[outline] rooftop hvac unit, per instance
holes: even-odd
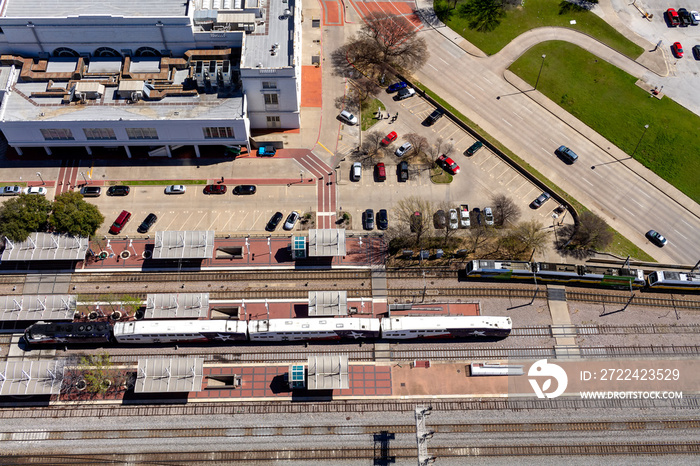
[[[195,64],[195,77],[198,87],[203,87],[204,85],[204,63],[201,61],[196,61]]]
[[[283,14],[284,18],[288,18],[292,16],[292,13],[290,9],[285,9]]]
[[[229,60],[225,60],[222,64],[220,69],[222,81],[224,86],[230,86],[232,81],[232,76],[230,62]]]

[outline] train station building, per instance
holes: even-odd
[[[119,0],[77,0],[60,2],[0,0],[0,129],[17,154],[40,150],[50,155],[55,151],[80,147],[89,155],[96,148],[109,148],[115,157],[139,155],[170,156],[177,150],[200,156],[217,148],[217,154],[222,154],[221,146],[249,146],[250,129],[296,129],[300,127],[301,71],[301,4],[296,0],[157,0],[146,2],[126,2]]]

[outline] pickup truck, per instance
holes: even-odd
[[[413,88],[407,87],[406,88],[400,89],[397,94],[395,98],[397,100],[402,100],[406,99],[415,95],[415,91]]]
[[[460,227],[463,228],[470,228],[470,215],[469,206],[463,203],[460,207]]]
[[[258,153],[256,154],[260,157],[268,156],[269,157],[273,156],[276,154],[276,150],[274,146],[268,145],[270,146],[262,146],[258,148]]]

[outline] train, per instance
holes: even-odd
[[[38,322],[25,329],[24,340],[28,345],[115,344],[135,344],[229,342],[285,342],[319,340],[367,340],[378,339],[399,340],[437,338],[478,339],[501,339],[508,336],[512,328],[511,317],[472,316],[395,316],[382,318],[307,318],[277,319],[242,321],[234,320],[144,320],[116,322],[112,324],[105,322],[74,322],[54,323]]]
[[[641,288],[645,286],[644,271],[640,269],[619,268],[600,266],[579,265],[539,262],[496,260],[472,260],[466,264],[466,276],[473,278],[489,278],[507,280],[523,280],[531,281],[535,279],[539,282],[547,283],[576,284],[592,285],[616,288]]]
[[[697,291],[700,290],[700,274],[696,274],[688,272],[668,271],[655,271],[648,274],[648,286],[653,289],[668,289]]]

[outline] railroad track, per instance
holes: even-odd
[[[49,441],[98,440],[156,439],[199,437],[210,438],[305,436],[329,436],[370,435],[385,432],[395,434],[413,434],[416,430],[415,424],[399,425],[352,425],[282,426],[239,427],[184,429],[179,428],[165,429],[133,429],[67,430],[26,430],[0,431],[0,442],[23,442],[30,441],[38,443]],[[663,421],[624,421],[608,422],[602,421],[580,422],[495,423],[471,424],[429,424],[430,429],[436,434],[481,433],[576,432],[587,432],[656,431],[676,429],[700,429],[700,420],[665,420]]]
[[[161,283],[166,282],[209,282],[248,281],[266,281],[270,282],[332,280],[366,280],[371,278],[371,272],[367,270],[348,270],[329,269],[321,271],[290,270],[238,271],[196,272],[160,272],[156,273],[146,272],[118,272],[109,274],[109,282],[124,283],[134,282],[138,283],[147,282]],[[102,271],[98,273],[73,273],[71,279],[71,284],[88,283],[105,283],[105,275]]]
[[[53,454],[48,458],[43,455],[3,456],[3,464],[8,465],[30,464],[37,465],[89,464],[101,463],[138,464],[242,464],[251,464],[255,462],[306,461],[375,460],[375,464],[385,464],[394,463],[396,459],[411,459],[415,461],[417,454],[416,448],[390,447],[383,448],[378,445],[364,448],[347,448],[317,449],[310,447],[302,449],[282,449],[268,450],[191,452],[169,451],[148,453],[92,454]],[[430,446],[429,453],[436,458],[508,457],[553,456],[668,455],[694,455],[700,452],[700,442],[679,443],[645,442],[633,443],[606,443],[551,445],[449,447]]]
[[[350,400],[325,403],[279,400],[274,403],[262,402],[241,402],[162,405],[110,405],[38,406],[31,409],[16,407],[16,399],[7,407],[0,407],[0,417],[5,419],[22,418],[46,419],[44,418],[123,417],[237,415],[350,413],[360,414],[368,412],[398,412],[413,413],[417,402],[394,400]],[[689,395],[681,399],[661,399],[643,400],[625,399],[587,400],[572,398],[512,400],[496,399],[461,400],[431,400],[430,404],[434,411],[508,411],[519,412],[533,410],[571,410],[592,409],[607,410],[654,409],[673,410],[680,412],[688,410],[693,415],[700,407],[700,397]]]
[[[509,337],[552,337],[554,332],[559,336],[580,336],[603,335],[625,335],[648,334],[700,334],[700,325],[696,324],[682,324],[676,325],[654,324],[641,324],[637,325],[590,325],[568,326],[563,327],[555,326],[534,326],[515,328],[512,329]]]

